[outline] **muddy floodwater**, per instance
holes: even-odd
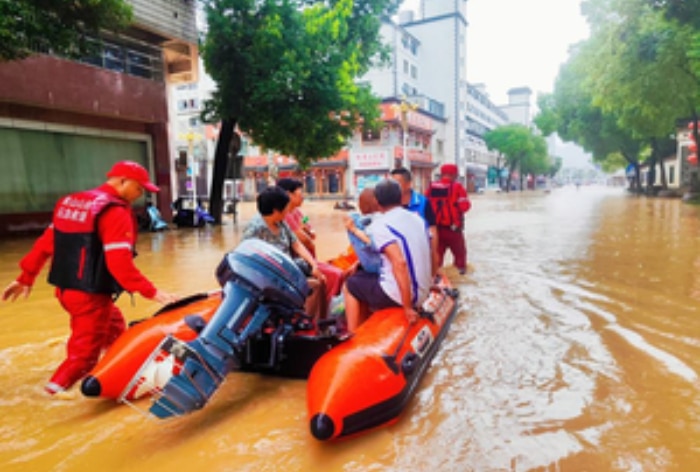
[[[459,314],[417,393],[395,425],[352,439],[326,445],[313,439],[307,427],[304,381],[265,377],[255,374],[232,374],[203,410],[176,420],[157,421],[128,406],[83,397],[76,391],[73,399],[49,399],[41,389],[64,354],[69,322],[42,276],[29,299],[0,305],[0,471],[347,471],[700,471],[700,208],[674,200],[632,197],[622,190],[599,187],[571,187],[542,193],[476,195],[467,223],[470,272],[461,278],[452,267],[446,270],[460,290]],[[216,289],[214,270],[224,253],[236,246],[243,224],[253,215],[253,204],[243,203],[238,226],[227,219],[225,226],[141,234],[137,264],[160,288],[184,295]],[[312,201],[303,205],[319,235],[321,259],[333,256],[347,245],[340,217],[332,202]],[[0,283],[3,287],[17,275],[17,261],[30,248],[32,237],[0,241]],[[138,297],[122,297],[118,303],[130,321],[152,314],[159,305]],[[147,410],[147,400],[135,404]]]

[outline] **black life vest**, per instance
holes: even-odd
[[[109,207],[113,205],[127,206],[126,201],[97,189],[94,189],[69,195],[61,199],[56,206],[53,216],[54,250],[48,282],[60,288],[81,290],[89,293],[118,294],[122,289],[107,268],[103,246],[98,234],[97,221],[100,215]]]

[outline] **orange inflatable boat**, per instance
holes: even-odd
[[[265,243],[244,241],[231,253],[227,254],[217,270],[221,290],[189,297],[130,327],[111,347],[82,383],[81,390],[86,396],[110,398],[124,403],[146,395],[152,395],[150,413],[159,418],[183,415],[204,407],[229,372],[240,370],[298,378],[308,378],[307,401],[311,433],[320,440],[345,437],[395,421],[410,400],[445,335],[456,312],[457,293],[444,276],[437,281],[421,310],[421,318],[414,325],[408,325],[402,308],[382,310],[372,315],[351,337],[344,332],[335,318],[314,324],[312,318],[303,312],[303,303],[308,291],[305,277],[289,258]]]
[[[358,328],[354,336],[322,356],[314,366],[310,374],[307,385],[307,403],[311,434],[320,441],[350,436],[366,430],[395,422],[412,396],[440,345],[457,310],[457,291],[451,288],[448,280],[442,277],[424,304],[420,320],[412,326],[408,324],[403,309],[399,308],[386,309],[374,314]]]
[[[82,382],[81,391],[85,396],[115,399],[121,402],[134,400],[146,395],[161,393],[163,388],[173,377],[177,377],[188,360],[199,363],[206,373],[212,364],[223,359],[237,370],[257,372],[294,378],[306,378],[318,358],[347,337],[338,326],[338,318],[323,320],[316,327],[312,317],[302,311],[302,305],[308,289],[304,275],[291,260],[266,243],[246,241],[226,256],[217,270],[222,289],[208,293],[194,295],[167,306],[152,316],[132,324],[114,343]],[[203,359],[202,355],[208,353],[199,342],[219,342],[231,351],[216,358]],[[213,375],[220,382],[226,371]],[[201,350],[192,353],[192,344]],[[216,384],[206,386],[214,391]],[[188,410],[181,410],[175,414],[184,414]]]
[[[187,342],[196,338],[203,322],[208,322],[221,302],[221,290],[213,292],[193,295],[165,307],[147,319],[132,323],[125,333],[116,340],[81,384],[81,391],[86,396],[116,399],[120,401],[136,399],[146,394],[159,383],[156,377],[159,372],[151,371],[138,372],[163,340],[171,337]]]

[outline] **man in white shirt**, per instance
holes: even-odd
[[[416,214],[401,207],[402,192],[399,183],[387,178],[376,185],[375,194],[381,213],[368,228],[368,232],[376,248],[381,252],[381,265],[378,275],[359,270],[346,280],[344,288],[345,308],[349,331],[354,332],[357,328],[372,312],[391,307],[403,307],[408,321],[413,324],[418,318],[417,309],[428,295],[431,283],[431,254],[428,234],[423,220]]]

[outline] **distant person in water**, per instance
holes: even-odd
[[[465,274],[467,270],[467,247],[464,229],[464,216],[471,208],[471,203],[465,188],[457,181],[458,169],[455,164],[444,164],[441,168],[441,176],[439,180],[431,183],[426,195],[435,215],[437,227],[438,243],[438,267],[443,265],[445,253],[449,249],[453,255],[454,263],[460,274]]]

